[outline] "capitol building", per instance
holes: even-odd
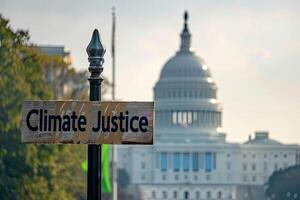
[[[273,172],[291,166],[300,164],[300,146],[296,144],[283,144],[276,140],[271,139],[270,134],[266,131],[256,131],[254,138],[249,138],[245,143],[231,143],[226,141],[226,135],[222,130],[222,106],[217,97],[217,88],[209,68],[205,61],[191,50],[191,34],[188,24],[188,14],[184,13],[184,26],[180,36],[181,41],[179,49],[165,64],[161,71],[159,79],[155,85],[154,90],[155,114],[155,135],[153,146],[119,146],[118,151],[118,167],[126,170],[130,177],[131,187],[137,187],[144,200],[175,200],[206,200],[213,199],[230,200],[234,199],[239,200],[264,200],[264,185]]]

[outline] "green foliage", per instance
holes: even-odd
[[[275,171],[271,177],[270,177],[267,185],[266,196],[270,198],[271,199],[277,200],[288,199],[298,199],[300,194],[300,167],[298,166],[294,166],[288,168],[284,170],[280,170],[276,172]]]
[[[9,21],[4,18],[0,15],[0,199],[16,200],[21,199],[38,200],[49,199],[83,199],[85,196],[85,178],[81,171],[80,162],[85,159],[86,153],[86,147],[82,145],[45,145],[21,144],[20,130],[22,102],[25,100],[44,100],[53,98],[56,90],[50,85],[45,84],[45,74],[48,66],[58,67],[62,70],[69,67],[63,63],[62,58],[53,58],[43,54],[34,49],[29,43],[29,36],[27,32],[22,30],[14,31],[9,25]],[[72,73],[72,69],[68,69],[65,73]]]

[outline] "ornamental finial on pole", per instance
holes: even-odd
[[[93,32],[91,40],[89,44],[86,49],[86,51],[88,55],[88,61],[90,62],[89,69],[90,73],[91,71],[91,77],[93,77],[93,75],[97,76],[98,74],[98,77],[103,70],[102,66],[104,61],[103,57],[106,51],[103,45],[102,45],[98,30],[96,28]]]

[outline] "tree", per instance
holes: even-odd
[[[298,166],[293,166],[284,170],[280,170],[273,173],[271,177],[269,179],[267,184],[266,195],[269,199],[279,200],[286,199],[299,199],[300,195],[300,167]]]
[[[46,71],[46,63],[51,63],[55,66],[62,66],[61,60],[52,58],[35,50],[29,42],[29,35],[27,31],[20,30],[14,31],[9,25],[9,21],[0,15],[0,199],[77,199],[85,197],[85,178],[81,171],[80,162],[86,157],[86,147],[82,145],[41,145],[21,144],[20,137],[21,109],[23,100],[40,100],[53,99],[55,90],[45,83],[44,78]]]

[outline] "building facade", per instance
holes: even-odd
[[[208,66],[203,59],[197,56],[191,49],[191,35],[188,25],[188,14],[185,13],[183,30],[181,34],[181,44],[179,49],[173,57],[166,62],[161,71],[160,77],[154,88],[155,114],[155,144],[151,146],[120,146],[118,152],[118,167],[126,169],[130,176],[132,186],[138,187],[144,200],[177,199],[191,199],[195,200],[218,199],[226,200],[235,199],[264,199],[263,185],[267,182],[270,175],[277,170],[300,164],[300,147],[295,144],[283,144],[270,138],[268,132],[264,131],[255,132],[255,137],[242,144],[226,142],[226,134],[222,132],[222,106],[217,98],[217,88]]]
[[[65,63],[70,64],[72,63],[72,59],[69,51],[66,51],[65,47],[63,46],[47,45],[39,45],[35,47],[40,51],[50,56],[58,56],[62,57]]]
[[[58,62],[60,61],[47,63],[45,66],[44,80],[47,85],[54,89],[53,98],[56,99],[85,99],[88,97],[89,85],[86,80],[87,80],[89,74],[88,71],[82,71],[76,72],[72,66],[72,60],[71,53],[66,50],[64,46],[46,45],[38,45],[34,47],[34,48],[42,53],[52,57],[57,57],[62,59],[63,63]]]

